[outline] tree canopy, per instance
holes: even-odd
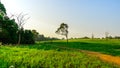
[[[3,44],[4,43],[15,43],[17,42],[16,38],[17,40],[17,34],[16,33],[18,29],[18,27],[14,19],[11,19],[7,16],[6,11],[6,10],[3,4],[0,3],[0,30],[1,28],[0,32],[0,36],[1,34],[0,38]]]
[[[61,23],[60,26],[55,33],[62,35],[64,35],[66,38],[68,43],[68,25],[64,23]]]
[[[6,14],[6,10],[3,4],[0,2],[0,12],[2,12]]]
[[[22,34],[22,40],[20,41],[23,41],[19,43],[22,44],[33,44],[35,42],[33,36],[33,34],[31,30],[24,30],[23,26],[19,26],[18,23],[16,23],[15,19],[11,19],[11,18],[7,16],[6,10],[3,4],[0,2],[0,42],[2,42],[2,44],[17,44],[17,43],[19,39],[19,34]],[[22,19],[25,17],[21,16],[23,17],[19,16],[18,17],[19,20],[20,18],[19,22],[20,20],[20,24],[24,22],[22,21],[26,21]]]

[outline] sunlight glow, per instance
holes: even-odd
[[[59,0],[61,1],[55,0],[30,0],[1,0],[1,1],[5,6],[7,10],[7,14],[9,15],[12,14],[17,14],[22,12],[27,13],[30,17],[30,18],[25,25],[25,28],[28,29],[36,29],[40,33],[44,34],[48,36],[55,36],[60,37],[54,33],[57,27],[58,28],[61,22],[62,23],[67,23],[69,27],[69,37],[80,37],[87,36],[91,37],[92,32],[97,37],[104,37],[104,33],[107,32],[109,32],[111,36],[120,35],[119,27],[120,23],[120,7],[120,1],[116,0],[117,1],[112,0],[106,1],[108,0],[100,0],[96,1],[92,0],[74,0],[70,1],[66,0]]]

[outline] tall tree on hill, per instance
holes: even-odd
[[[64,23],[61,23],[60,26],[55,33],[62,35],[64,35],[66,37],[67,41],[68,44],[68,25]]]

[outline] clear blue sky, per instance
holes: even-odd
[[[120,36],[120,0],[1,0],[2,2],[5,6],[7,10],[8,15],[9,14],[13,13],[12,14],[20,13],[21,12],[28,13],[31,18],[30,18],[24,26],[24,28],[29,29],[36,29],[40,34],[44,34],[45,36],[60,37],[64,37],[56,34],[55,35],[55,30],[59,27],[60,23],[62,23],[63,22],[68,24],[69,26],[69,37],[80,37],[87,36],[91,37],[92,32],[95,36],[96,37],[104,37],[105,32],[109,32],[111,34],[108,34],[113,36],[117,35]]]

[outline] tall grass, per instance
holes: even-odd
[[[102,61],[95,57],[91,57],[86,55],[86,54],[78,52],[72,51],[68,51],[64,50],[60,51],[57,51],[57,49],[52,47],[46,46],[47,50],[45,48],[44,50],[45,46],[46,45],[36,45],[32,46],[19,46],[21,47],[17,46],[18,47],[12,46],[0,46],[0,68],[8,68],[12,66],[12,67],[19,68],[115,68],[116,66],[117,65],[112,65]],[[43,50],[42,48],[43,46]],[[51,48],[53,49],[50,49]]]

